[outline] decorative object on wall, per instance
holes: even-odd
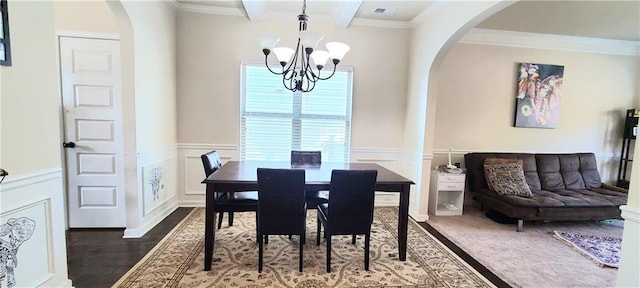
[[[2,20],[0,25],[0,30],[2,31],[0,35],[0,65],[5,66],[11,66],[11,54],[10,43],[9,30],[8,9],[7,0],[0,0],[0,12]]]
[[[0,169],[0,183],[2,183],[6,176],[10,174],[5,170],[1,168]]]
[[[17,219],[13,218],[8,219],[7,223],[0,225],[0,275],[5,275],[7,280],[7,286],[10,288],[16,286],[16,281],[14,272],[16,267],[18,266],[18,261],[17,257],[18,249],[23,243],[31,237],[34,231],[36,222],[29,218],[25,217],[21,217]]]
[[[319,34],[307,31],[307,23],[309,18],[306,14],[306,0],[304,0],[302,8],[302,14],[298,15],[299,29],[298,42],[295,50],[287,47],[273,47],[281,39],[277,37],[262,37],[261,42],[262,50],[265,56],[265,66],[274,74],[283,76],[283,83],[285,88],[293,92],[308,92],[314,89],[317,81],[330,79],[335,73],[338,64],[349,50],[349,46],[340,42],[329,42],[325,45],[328,51],[314,50],[323,37]],[[276,72],[271,69],[268,64],[268,56],[272,51],[275,53],[282,68],[282,72]],[[326,77],[321,77],[321,72],[330,57],[334,65],[332,74]],[[317,69],[317,73],[313,71],[311,64],[310,57],[312,59]]]
[[[160,198],[159,194],[161,189],[163,188],[161,185],[163,174],[163,168],[161,167],[155,167],[150,170],[150,174],[148,182],[152,187],[152,192],[153,200],[155,201],[159,199]]]
[[[516,101],[515,121],[514,126],[519,127],[548,128],[557,128],[560,110],[560,101],[563,82],[563,76],[564,66],[527,63],[521,63],[519,71]]]

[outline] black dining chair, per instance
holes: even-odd
[[[305,170],[301,169],[281,169],[259,168],[257,170],[258,194],[258,210],[257,214],[259,251],[258,268],[258,272],[262,272],[263,262],[263,247],[268,235],[299,235],[300,239],[299,244],[299,271],[303,272],[303,244],[305,240],[306,222],[305,217],[306,213],[305,190]]]
[[[371,228],[373,220],[375,186],[376,184],[377,170],[333,170],[331,177],[329,202],[317,205],[317,233],[316,244],[320,245],[321,226],[324,226],[327,246],[326,255],[326,264],[327,272],[331,273],[331,235],[352,235],[352,244],[355,244],[356,235],[365,235],[364,253],[365,270],[369,271],[369,248]]]
[[[321,166],[321,151],[307,151],[291,150],[291,163],[292,167],[306,167]],[[319,204],[328,202],[328,198],[325,192],[320,191],[316,190],[311,190],[307,189],[305,197],[308,209],[314,209]]]
[[[246,192],[237,192],[233,193],[227,192],[216,192],[215,199],[215,207],[219,217],[218,219],[217,228],[220,229],[222,224],[224,212],[228,212],[228,225],[233,227],[234,212],[240,212],[257,211],[258,207],[258,193],[255,191],[250,191]],[[213,150],[201,155],[201,159],[203,164],[206,177],[207,177],[216,171],[222,166],[220,158],[217,151]]]

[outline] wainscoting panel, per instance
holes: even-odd
[[[7,265],[6,274],[0,285],[0,287],[72,287],[71,282],[67,277],[65,233],[65,217],[62,172],[59,168],[13,178],[8,176],[0,186],[0,232],[0,239],[4,249],[0,250],[0,257],[3,261],[1,265]],[[1,267],[4,272],[6,267]]]
[[[137,159],[138,168],[137,199],[142,199],[142,211],[133,211],[129,205],[127,211],[129,218],[133,215],[141,215],[138,220],[139,225],[136,227],[130,227],[129,221],[122,238],[138,238],[142,236],[178,207],[177,164],[177,155],[176,146],[171,145],[162,148],[139,153]]]

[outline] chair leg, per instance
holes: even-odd
[[[356,234],[353,234],[352,236],[352,240],[351,244],[355,244],[356,242]]]
[[[305,235],[303,233],[301,236],[299,247],[299,272],[303,272],[303,251]]]
[[[316,245],[319,246],[320,244],[320,240],[321,226],[321,222],[319,218],[317,218],[317,227],[316,231],[317,229],[316,237],[317,235],[316,240]]]
[[[259,245],[258,243],[259,248],[259,252],[258,267],[258,272],[260,273],[262,272],[263,262],[263,235],[259,235]]]
[[[331,259],[331,235],[327,235],[327,248],[326,255],[327,259],[326,260],[326,265],[327,273],[330,273],[331,271],[331,263],[330,265]],[[325,231],[326,233],[326,228]]]
[[[228,226],[233,226],[234,214],[234,212],[228,212]]]
[[[218,213],[219,217],[217,225],[217,229],[221,229],[221,227],[223,219],[224,212],[220,212]]]
[[[369,254],[370,246],[369,248],[370,242],[370,233],[366,233],[368,234],[365,234],[365,253],[364,257],[365,263],[365,271],[369,271]]]

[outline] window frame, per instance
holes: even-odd
[[[239,140],[239,154],[240,160],[246,160],[246,147],[244,146],[245,132],[245,122],[246,116],[270,116],[281,115],[281,119],[291,119],[291,150],[302,150],[302,122],[306,119],[330,119],[344,121],[345,125],[345,130],[344,135],[346,144],[344,148],[345,162],[350,162],[351,146],[353,99],[353,67],[340,65],[336,68],[336,72],[347,73],[346,101],[345,114],[340,116],[327,114],[323,115],[302,113],[303,105],[302,106],[303,99],[306,93],[289,91],[282,87],[285,93],[292,93],[292,109],[291,113],[282,113],[276,112],[272,113],[266,112],[245,112],[247,87],[246,82],[246,66],[266,68],[264,62],[252,61],[248,61],[242,60],[240,70],[240,85],[239,120],[240,127]],[[319,80],[318,85],[322,85],[331,80]],[[279,63],[269,63],[270,67],[279,67]],[[323,162],[327,161],[327,153],[323,153]]]

